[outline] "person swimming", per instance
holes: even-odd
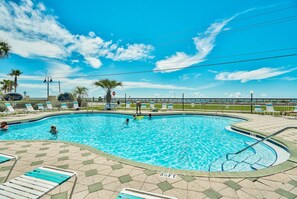
[[[126,125],[130,124],[129,123],[129,119],[127,118],[125,122]]]
[[[3,121],[3,123],[2,121],[0,126],[1,130],[5,131],[8,130],[9,127],[7,122]]]
[[[148,119],[152,119],[152,115],[150,113],[148,116]]]
[[[55,134],[59,133],[58,132],[58,131],[55,125],[52,125],[50,131],[50,133]]]

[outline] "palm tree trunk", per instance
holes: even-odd
[[[110,108],[111,96],[111,90],[109,89],[107,90],[106,99],[107,103],[109,106]]]
[[[16,93],[17,85],[17,76],[15,76],[14,85],[14,89]]]

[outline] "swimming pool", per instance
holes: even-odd
[[[152,165],[185,170],[212,171],[247,171],[267,167],[273,164],[277,161],[277,154],[273,148],[266,144],[262,143],[251,148],[229,161],[224,159],[225,155],[229,153],[236,152],[256,141],[254,138],[230,131],[225,128],[232,123],[243,121],[239,119],[227,117],[199,115],[188,115],[154,116],[151,120],[146,117],[140,120],[133,120],[131,115],[111,114],[69,114],[49,117],[33,122],[11,125],[8,132],[0,132],[0,140],[57,140],[73,142],[88,145],[109,154],[121,157],[127,159]],[[49,133],[50,125],[56,125],[59,132],[57,136]],[[126,118],[131,118],[128,125],[124,124]]]

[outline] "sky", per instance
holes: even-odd
[[[297,72],[297,36],[297,2],[293,0],[242,0],[210,1],[192,0],[128,0],[124,1],[118,0],[103,1],[93,0],[76,1],[70,0],[0,0],[0,38],[8,43],[12,48],[9,58],[0,59],[0,80],[13,78],[7,75],[14,68],[22,71],[17,92],[26,94],[32,97],[46,97],[46,84],[42,81],[49,75],[53,81],[50,85],[50,95],[58,95],[58,81],[61,81],[61,92],[72,92],[76,86],[86,86],[90,97],[104,96],[104,90],[92,86],[93,82],[107,78],[122,82],[123,86],[115,89],[116,97],[128,96],[133,97],[181,97],[183,92],[186,97],[249,97],[252,90],[255,97],[283,97],[296,98]]]

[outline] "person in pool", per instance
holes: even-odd
[[[50,131],[50,133],[55,134],[59,133],[58,132],[58,131],[55,125],[52,125]]]
[[[2,121],[0,126],[1,130],[5,131],[8,130],[9,127],[7,122],[3,121],[3,123]]]
[[[150,113],[148,116],[148,119],[152,119],[152,115]]]
[[[129,123],[129,119],[127,118],[125,122],[126,125],[130,124]]]

